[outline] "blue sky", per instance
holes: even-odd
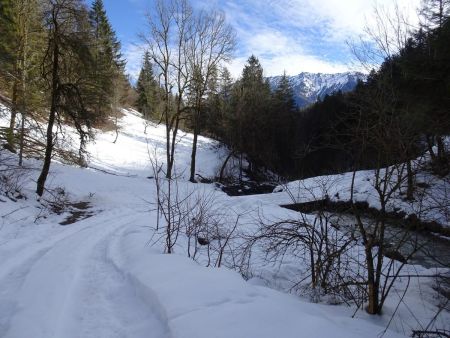
[[[373,23],[373,10],[375,2],[371,0],[190,0],[194,8],[209,7],[224,11],[228,21],[237,30],[238,44],[233,62],[228,66],[234,77],[238,77],[246,60],[251,54],[255,54],[260,60],[267,76],[278,75],[286,71],[290,76],[305,71],[331,73],[359,69],[348,46],[348,41],[358,39],[364,32],[364,27]],[[145,15],[151,7],[152,0],[103,0],[112,25],[122,43],[123,51],[128,61],[127,68],[131,75],[135,77],[140,68],[143,46],[137,34],[146,32],[146,20]],[[415,13],[420,0],[397,0],[399,7],[415,22]],[[394,0],[377,0],[376,4],[388,12],[393,9]]]

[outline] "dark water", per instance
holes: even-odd
[[[414,231],[408,230],[401,226],[398,222],[392,223],[387,221],[385,231],[385,245],[387,249],[387,256],[399,260],[405,259],[409,256],[408,263],[421,265],[427,268],[438,267],[450,267],[450,239],[442,236],[437,235],[424,231]],[[350,214],[344,214],[334,215],[328,214],[332,223],[337,225],[341,229],[355,230],[357,228],[354,216]],[[362,220],[366,229],[370,229],[374,227],[375,221],[367,217],[363,217]]]
[[[450,238],[435,234],[429,231],[420,231],[412,230],[407,223],[400,218],[386,221],[385,238],[386,256],[403,262],[407,259],[408,263],[421,265],[427,268],[438,267],[445,267],[450,268]],[[333,225],[343,231],[351,231],[358,234],[355,216],[348,212],[348,208],[338,209],[334,211],[322,211],[323,215],[327,216]],[[318,211],[322,205],[316,202],[283,206],[289,209],[305,213],[318,215]],[[363,213],[362,220],[365,228],[369,230],[375,226],[376,218],[368,213]],[[360,209],[364,210],[365,206],[362,205]]]
[[[248,195],[263,194],[272,193],[277,184],[271,183],[262,183],[251,181],[247,182],[243,182],[239,184],[231,184],[222,186],[221,189],[223,191],[229,196],[241,196]]]

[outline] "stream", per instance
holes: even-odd
[[[450,238],[435,234],[428,231],[419,231],[407,229],[401,220],[386,220],[385,238],[384,242],[386,249],[386,256],[403,262],[409,256],[408,263],[420,265],[427,268],[444,267],[450,267]],[[338,212],[326,211],[322,213],[329,218],[330,222],[338,229],[358,232],[355,217],[351,213],[339,211]],[[366,229],[372,229],[375,223],[375,219],[368,214],[363,214],[362,221]],[[283,207],[300,212],[301,205],[288,205]],[[319,215],[318,210],[308,210],[308,212],[304,212],[310,214]]]
[[[403,262],[409,255],[408,264],[415,264],[430,268],[450,267],[450,237],[437,234],[428,230],[414,230],[408,229],[408,223],[399,216],[397,219],[387,220],[385,234],[386,256]],[[344,203],[334,206],[335,210],[328,210],[329,208],[333,209],[333,205],[326,205],[324,209],[323,201],[316,201],[301,204],[281,205],[283,207],[300,212],[317,215],[319,210],[326,210],[325,213],[330,219],[333,225],[340,229],[348,231],[354,231],[357,229],[355,217],[348,211],[348,206]],[[271,193],[277,184],[271,182],[264,183],[252,181],[248,181],[240,184],[233,184],[221,187],[222,190],[230,196],[236,196]],[[373,226],[376,217],[369,212],[363,212],[362,222],[367,229]],[[444,234],[448,234],[448,229],[444,229]],[[362,205],[362,211],[367,207]]]
[[[407,263],[420,265],[427,268],[442,267],[450,267],[450,239],[424,231],[415,231],[407,230],[399,224],[387,221],[385,232],[385,243],[387,250],[386,256],[398,260],[403,261],[406,257],[411,256]],[[357,228],[354,216],[350,214],[341,214],[339,215],[331,216],[331,221],[341,228],[352,230]],[[371,229],[374,225],[374,220],[368,217],[363,217],[362,220],[366,229]]]

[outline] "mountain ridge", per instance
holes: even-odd
[[[359,81],[365,81],[368,76],[360,72],[345,72],[332,74],[322,73],[317,73],[303,72],[293,76],[287,76],[292,86],[294,93],[294,98],[296,103],[299,108],[304,108],[337,91],[348,92],[354,89]],[[276,88],[282,76],[278,76],[266,77],[272,89]]]

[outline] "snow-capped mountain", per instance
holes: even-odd
[[[288,76],[294,91],[294,98],[299,108],[302,108],[314,103],[328,95],[338,91],[347,92],[353,90],[359,80],[366,80],[366,75],[359,72],[349,72],[332,74],[314,73],[303,72],[294,76]],[[275,76],[273,77],[268,77],[268,79],[272,89],[275,89],[282,76]]]

